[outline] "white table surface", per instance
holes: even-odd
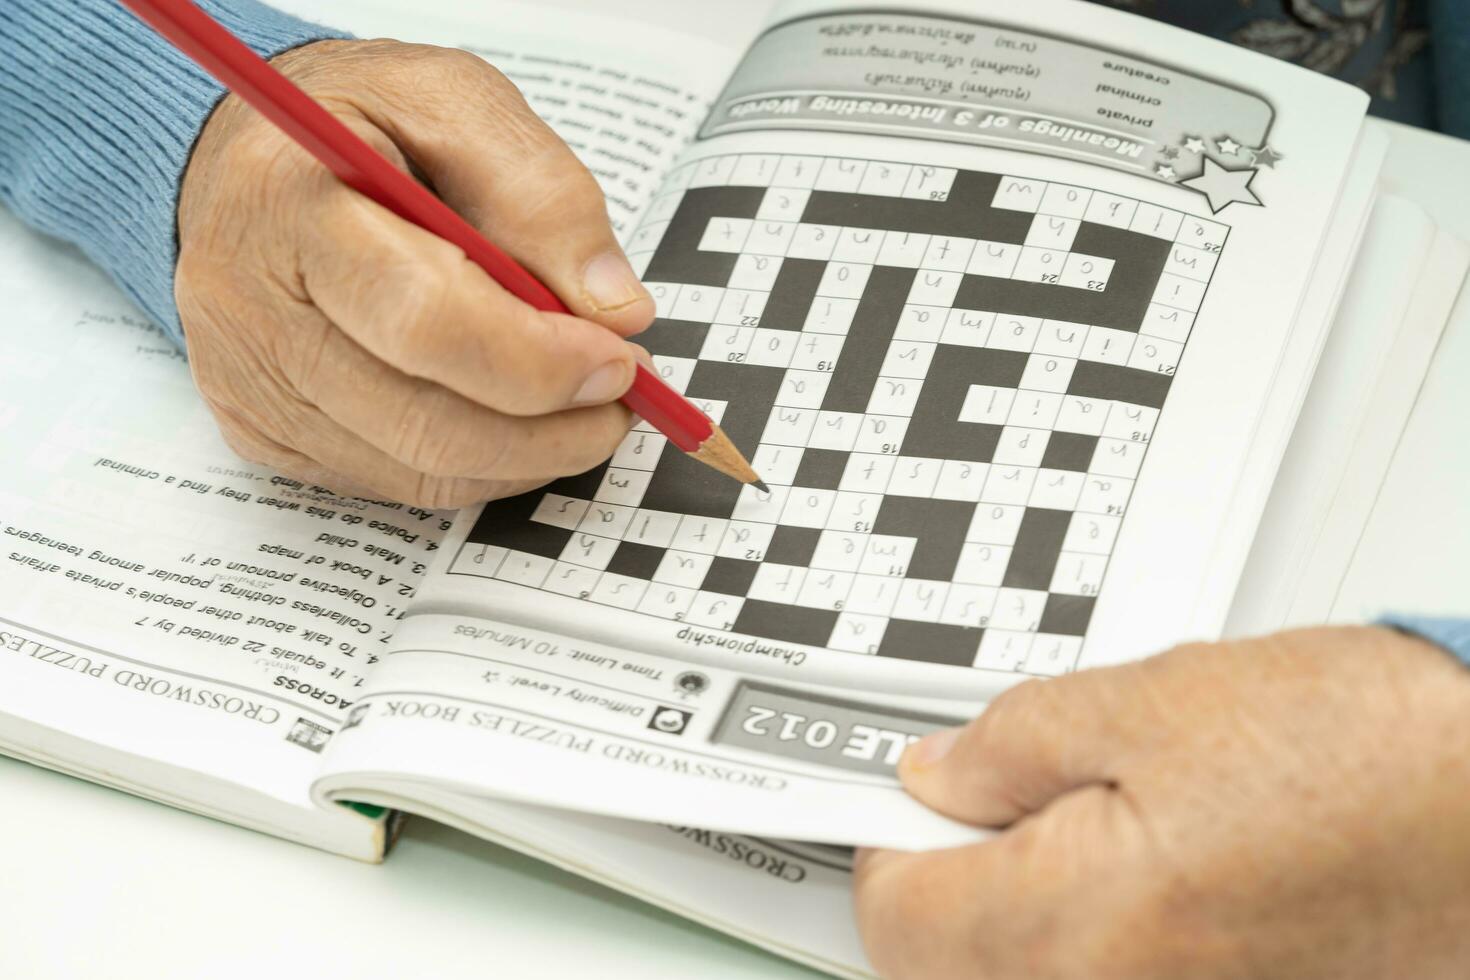
[[[413,821],[385,866],[363,865],[177,811],[7,759],[0,761],[0,977],[28,980],[81,977],[133,978],[358,977],[697,977],[701,978],[810,977],[811,973],[750,947],[531,860],[424,821]],[[1433,500],[1459,508],[1433,513],[1407,492],[1385,492],[1374,513],[1369,536],[1414,533],[1419,566],[1463,583],[1459,556],[1470,553],[1470,522],[1464,518],[1463,495],[1470,469],[1470,417],[1459,378],[1470,379],[1470,298],[1464,298],[1394,465],[1408,469]],[[1455,175],[1470,173],[1470,145],[1396,127],[1388,178],[1397,191],[1420,201],[1448,227],[1470,240],[1470,191]],[[685,5],[711,24],[743,28],[751,14],[743,5]],[[641,6],[670,7],[659,0],[631,0]],[[1444,514],[1460,514],[1446,535]],[[309,9],[309,0],[291,0],[292,9]]]

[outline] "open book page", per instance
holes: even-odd
[[[7,463],[0,491],[0,745],[3,751],[258,826],[269,823],[265,798],[294,806],[319,835],[343,815],[309,813],[308,789],[325,742],[340,725],[449,522],[446,514],[340,498],[242,463],[221,441],[178,353],[87,262],[0,214],[0,285],[9,303],[1,360],[0,455]],[[262,800],[225,802],[228,786],[254,791]],[[273,827],[285,836],[308,836],[311,830]],[[348,848],[319,836],[313,843]]]
[[[422,10],[405,17],[405,4],[375,0],[290,0],[277,6],[364,36],[388,36],[406,41],[461,48],[484,57],[517,85],[532,108],[568,143],[597,178],[607,198],[609,217],[620,239],[626,242],[637,217],[676,157],[689,142],[743,49],[743,37],[724,44],[627,17],[503,0],[467,5],[450,16]]]
[[[1238,634],[1322,621],[1333,615],[1333,605],[1438,341],[1470,267],[1470,248],[1437,229],[1421,208],[1402,198],[1383,196],[1377,200],[1362,250],[1358,253],[1348,289],[1282,465],[1232,611],[1228,630]],[[1360,619],[1382,610],[1355,607],[1346,618]]]
[[[1331,306],[1308,302],[1313,282],[1341,283],[1349,250],[1323,250],[1357,144],[1366,98],[1358,91],[1261,57],[1087,4],[1051,2],[1004,14],[1007,24],[897,10],[858,13],[803,3],[752,45],[689,151],[648,206],[629,246],[661,304],[647,341],[667,378],[708,408],[772,486],[769,496],[731,484],[673,451],[641,424],[607,466],[461,518],[392,652],[327,761],[322,793],[368,788],[370,774],[603,813],[837,842],[934,845],[957,832],[899,797],[888,751],[1021,679],[1136,657],[1219,628],[1236,585],[1211,576],[1216,558],[1250,539],[1269,481],[1247,477],[1274,464],[1293,422],[1273,401],[1300,402]]]

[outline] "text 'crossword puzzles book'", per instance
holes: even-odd
[[[421,814],[510,845],[838,975],[869,973],[848,910],[852,846],[939,848],[984,837],[911,801],[893,773],[908,743],[972,716],[1014,683],[1150,655],[1180,641],[1362,613],[1331,606],[1364,513],[1465,273],[1466,251],[1402,201],[1374,199],[1386,141],[1364,131],[1365,94],[1291,66],[1088,3],[781,4],[760,34],[722,45],[639,23],[505,6],[446,22],[390,5],[300,0],[299,11],[354,31],[470,48],[502,68],[599,177],[625,248],[657,301],[657,320],[641,338],[665,379],[698,402],[752,460],[770,492],[721,479],[639,423],[605,465],[457,515],[338,496],[241,462],[224,449],[179,357],[83,261],[4,220],[0,272],[15,318],[1,362],[0,447],[10,468],[0,487],[0,746],[8,753],[236,823],[371,861],[383,857],[395,812]]]

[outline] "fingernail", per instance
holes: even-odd
[[[956,743],[961,733],[962,728],[951,728],[931,733],[909,747],[901,760],[908,769],[924,769],[935,765],[945,757]]]
[[[577,406],[598,405],[609,402],[623,394],[631,384],[631,368],[625,361],[614,361],[600,367],[588,376],[574,398],[572,403]]]
[[[583,289],[594,308],[600,311],[614,311],[645,299],[648,295],[625,256],[620,252],[604,252],[589,262],[583,274]]]

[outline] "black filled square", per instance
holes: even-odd
[[[709,328],[707,324],[688,321],[658,318],[648,328],[635,337],[635,342],[657,355],[674,357],[697,358],[703,348]]]
[[[892,658],[969,667],[973,665],[984,633],[983,629],[896,619],[891,619],[887,624],[879,650],[879,656]]]
[[[803,453],[793,484],[798,487],[814,489],[835,490],[839,488],[850,454],[846,451],[806,448]]]
[[[746,599],[733,628],[735,632],[765,637],[775,640],[821,647],[829,643],[838,615],[836,611],[815,609],[751,599]]]
[[[1072,517],[1069,511],[1029,507],[1023,514],[1002,584],[1006,587],[1041,591],[1049,588]]]
[[[809,566],[820,538],[821,531],[813,528],[783,526],[776,526],[764,560],[768,563],[804,566]]]
[[[702,586],[703,590],[728,595],[743,596],[747,594],[759,567],[759,562],[720,557],[714,557],[706,574]]]
[[[1081,360],[1076,364],[1066,393],[1074,396],[1114,400],[1158,409],[1162,409],[1171,381],[1170,376],[1124,366]]]
[[[1095,597],[1049,594],[1040,623],[1039,632],[1064,635],[1081,636],[1085,635],[1096,600]]]
[[[770,329],[802,330],[809,310],[827,265],[825,261],[791,258],[785,258],[778,272],[760,318],[760,326]]]
[[[656,572],[667,549],[626,541],[620,542],[606,570],[608,572],[645,580],[651,580]]]
[[[1086,472],[1090,465],[1099,437],[1084,434],[1052,432],[1041,463],[1042,468],[1082,472]]]
[[[919,537],[922,533],[929,516],[931,501],[927,498],[888,496],[882,500],[874,528],[874,534]]]

